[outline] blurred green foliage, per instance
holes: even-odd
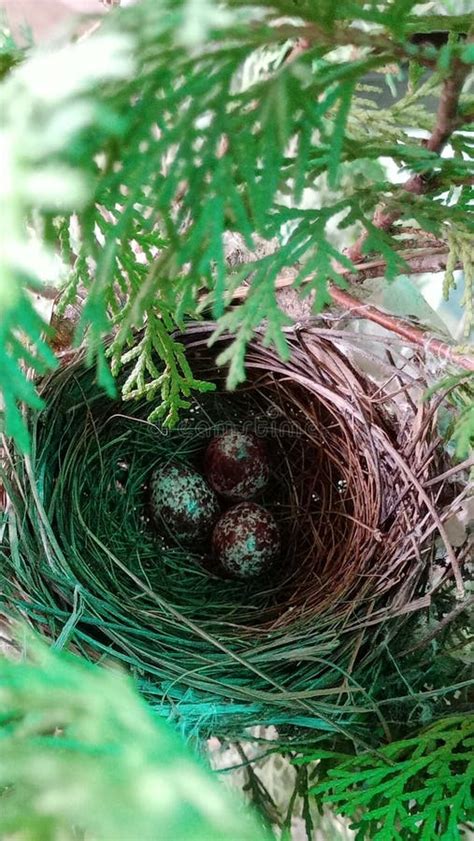
[[[211,774],[210,770],[191,755],[174,731],[163,721],[154,716],[135,690],[130,680],[117,671],[100,668],[69,655],[61,654],[29,638],[26,642],[27,654],[18,662],[0,658],[0,836],[22,841],[185,841],[262,841],[269,836],[259,826],[256,819]]]

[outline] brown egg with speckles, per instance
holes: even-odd
[[[235,500],[248,500],[253,498],[266,487],[269,479],[270,471],[265,442],[253,434],[235,429],[230,429],[211,440],[206,451],[204,461],[204,472],[209,483],[216,493],[228,499]]]
[[[212,539],[212,548],[214,557],[221,565],[224,570],[234,576],[242,579],[253,578],[268,570],[277,559],[280,552],[280,537],[277,524],[269,511],[253,502],[244,502],[230,509],[221,516],[214,528]]]

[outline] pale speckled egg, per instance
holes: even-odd
[[[177,543],[195,541],[200,542],[208,538],[220,511],[217,497],[201,475],[186,465],[176,462],[161,465],[152,475],[150,483],[150,505],[153,521],[160,532],[165,533],[175,539]]]
[[[244,579],[256,577],[268,569],[278,557],[280,550],[280,537],[277,524],[269,511],[253,502],[243,502],[225,512],[216,523],[212,537],[212,548],[214,557],[226,571],[236,577]]]
[[[204,471],[209,484],[219,495],[232,500],[247,500],[254,497],[266,487],[270,474],[269,465],[265,443],[254,434],[236,429],[230,429],[213,439],[208,446],[204,459]]]

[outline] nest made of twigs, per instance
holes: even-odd
[[[146,421],[151,404],[114,402],[100,391],[80,355],[41,385],[47,408],[29,418],[34,450],[31,459],[8,453],[9,526],[3,549],[9,603],[63,645],[68,641],[88,657],[112,656],[130,666],[145,693],[166,715],[175,710],[187,724],[205,732],[242,734],[248,724],[304,724],[325,729],[342,729],[341,707],[350,699],[355,710],[362,690],[353,675],[377,656],[377,648],[403,624],[403,617],[429,604],[431,592],[451,575],[461,589],[462,549],[457,558],[442,524],[462,499],[451,470],[437,432],[437,401],[423,401],[422,359],[412,354],[409,363],[385,348],[372,355],[361,337],[315,326],[288,332],[291,360],[283,362],[257,339],[249,344],[246,361],[248,380],[236,393],[225,391],[225,372],[215,369],[215,353],[207,347],[213,325],[191,325],[182,338],[195,375],[216,383],[216,391],[196,397],[176,428],[169,431]],[[163,458],[178,458],[199,468],[207,440],[228,424],[251,429],[270,443],[273,477],[262,501],[273,513],[281,531],[283,551],[276,569],[258,579],[241,581],[218,577],[202,553],[167,543],[150,525],[145,497],[150,473]]]

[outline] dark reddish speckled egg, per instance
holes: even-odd
[[[265,488],[268,482],[270,472],[265,443],[253,434],[234,429],[230,429],[213,439],[206,450],[204,461],[204,469],[206,477],[210,485],[217,493],[226,498],[236,500],[247,500],[252,498]]]
[[[214,557],[226,571],[239,578],[252,578],[267,570],[278,557],[280,550],[280,537],[277,525],[272,515],[264,508],[252,502],[244,502],[230,509],[220,517],[214,528],[212,539],[212,546]]]
[[[202,541],[208,538],[219,513],[219,505],[216,495],[200,474],[183,464],[174,462],[160,466],[152,475],[150,485],[150,505],[154,523],[159,530],[173,537],[177,542]]]

